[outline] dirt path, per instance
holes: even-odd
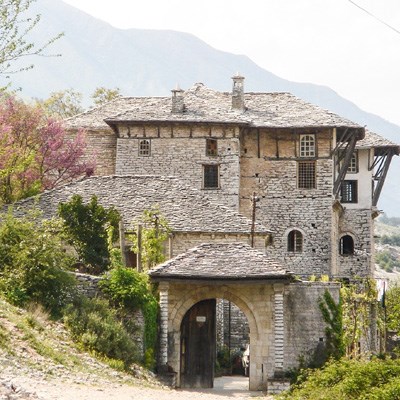
[[[247,382],[245,378],[216,380],[214,389],[192,390],[176,390],[165,388],[138,387],[125,384],[111,383],[89,384],[55,380],[39,380],[26,377],[17,377],[7,382],[7,387],[3,386],[0,390],[0,400],[7,399],[30,399],[53,400],[108,400],[112,399],[121,400],[182,400],[186,399],[195,400],[199,399],[206,400],[242,399],[257,398],[265,400],[273,398],[269,396],[265,396],[260,392],[250,392],[246,390]],[[11,389],[11,382],[13,385],[15,392]]]

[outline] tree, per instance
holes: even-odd
[[[37,45],[29,41],[29,33],[36,27],[40,20],[40,15],[38,14],[32,18],[27,15],[28,9],[35,0],[0,0],[0,74],[9,74],[33,68],[32,64],[20,67],[13,67],[13,63],[19,59],[27,56],[36,55],[45,55],[45,51],[51,44],[62,36],[62,33],[52,38],[42,45]]]
[[[80,130],[74,138],[69,138],[60,123],[53,119],[46,117],[40,107],[28,105],[15,97],[3,95],[0,100],[0,200],[8,204],[16,200],[36,194],[45,189],[50,189],[63,184],[84,174],[91,175],[96,165],[90,157],[85,160],[84,155],[86,144],[84,131]]]
[[[109,89],[102,87],[97,87],[91,97],[95,106],[99,106],[103,104],[113,100],[119,97],[120,97],[120,90],[119,88],[113,89]]]
[[[136,253],[140,252],[142,265],[147,269],[149,269],[164,261],[165,261],[164,246],[165,242],[168,238],[171,231],[166,218],[162,215],[157,207],[152,207],[152,208],[144,211],[140,223],[143,227],[141,237],[141,243],[138,243],[137,235],[130,238],[134,244],[133,248]]]
[[[63,119],[68,118],[83,112],[84,110],[81,104],[83,95],[81,93],[72,89],[66,89],[68,90],[59,91],[50,93],[50,97],[47,99],[42,101],[37,99],[37,103],[43,108],[45,113],[49,116],[59,119]]]
[[[64,230],[69,242],[75,249],[78,254],[80,262],[86,265],[90,271],[95,273],[104,271],[108,266],[110,262],[110,255],[108,241],[107,228],[112,225],[114,232],[118,232],[118,227],[120,216],[118,212],[115,208],[111,207],[107,209],[98,203],[97,197],[93,196],[88,204],[84,204],[82,197],[79,195],[73,195],[70,201],[64,203],[60,203],[58,209],[58,215],[64,220]]]

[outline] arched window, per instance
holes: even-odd
[[[313,135],[301,135],[300,138],[300,157],[315,157],[316,152],[315,151],[315,136]]]
[[[297,230],[293,230],[289,232],[287,242],[287,248],[288,252],[302,252],[303,248],[303,236],[301,232]]]
[[[147,139],[143,139],[139,141],[139,156],[150,156],[150,140]]]
[[[351,235],[345,235],[340,238],[339,247],[339,251],[340,255],[353,255],[354,253],[354,241]]]

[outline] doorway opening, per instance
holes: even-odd
[[[250,340],[250,330],[246,315],[233,303],[224,299],[207,299],[197,303],[188,310],[182,320],[181,327],[180,365],[181,387],[192,388],[214,388],[214,377],[235,376],[248,377],[250,368],[250,356],[249,352]]]

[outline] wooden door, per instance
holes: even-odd
[[[214,371],[216,348],[216,328],[215,324],[216,306],[216,299],[202,301],[196,304],[188,311],[183,319],[181,327],[181,387],[192,388],[212,388],[214,379]]]

